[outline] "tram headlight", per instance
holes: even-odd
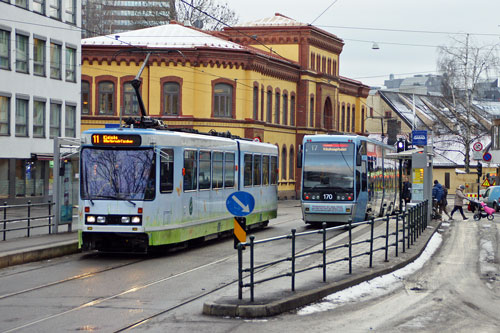
[[[132,223],[137,224],[141,223],[141,217],[139,216],[133,216],[131,220]]]
[[[96,217],[92,215],[87,215],[86,218],[86,223],[87,223],[91,224],[96,222]]]
[[[122,216],[121,219],[121,223],[126,224],[130,223],[130,217],[128,216]]]
[[[103,224],[106,223],[106,217],[104,216],[97,216],[97,223]]]

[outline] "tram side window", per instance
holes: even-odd
[[[265,186],[269,185],[269,156],[263,156],[262,165],[263,183],[264,187]]]
[[[213,172],[212,177],[212,188],[215,189],[219,189],[223,187],[223,153],[221,152],[213,152],[213,158],[212,156],[213,161],[212,172]]]
[[[183,190],[186,191],[193,190],[197,190],[197,151],[193,150],[184,150],[184,158],[183,181]]]
[[[257,186],[260,185],[261,185],[261,180],[262,172],[261,159],[262,159],[261,155],[254,155],[254,160],[253,179],[253,185]]]
[[[277,160],[277,156],[271,156],[271,185],[277,185],[278,175],[278,169]]]
[[[174,154],[173,149],[161,149],[160,166],[160,193],[171,193],[173,190],[174,165]]]
[[[200,151],[199,156],[200,154],[199,161],[200,159],[199,165],[200,163],[199,180],[199,189],[210,189],[211,175],[211,155],[209,151]]]
[[[252,157],[254,157],[250,154],[245,154],[244,157],[244,186],[252,186],[252,173],[253,169],[252,164]]]
[[[233,153],[225,153],[225,168],[224,172],[225,184],[225,188],[235,187],[234,186],[235,180],[235,154]]]

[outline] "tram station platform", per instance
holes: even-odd
[[[229,317],[254,318],[264,318],[295,310],[318,301],[331,294],[395,271],[414,261],[421,255],[431,238],[442,226],[441,220],[432,220],[412,245],[403,252],[401,245],[398,250],[398,257],[395,256],[395,246],[389,248],[390,254],[385,262],[385,251],[378,251],[374,253],[372,260],[372,268],[369,268],[369,256],[360,256],[352,260],[352,271],[349,275],[348,261],[327,266],[327,280],[323,282],[323,270],[319,267],[322,263],[322,255],[318,254],[312,263],[309,257],[302,258],[302,269],[305,261],[309,260],[306,266],[318,265],[318,268],[296,275],[295,280],[295,291],[291,291],[291,277],[287,277],[268,281],[256,285],[254,291],[254,301],[251,300],[251,292],[249,287],[243,288],[242,299],[238,299],[238,283],[230,288],[225,288],[211,295],[211,300],[203,304],[203,313],[207,315]],[[254,277],[255,281],[268,279],[273,276],[285,274],[290,271],[290,262],[288,261],[257,271]],[[371,229],[369,225],[355,227],[353,231],[353,243],[370,237]],[[327,248],[341,244],[345,244],[347,240],[347,233],[342,233],[327,241]],[[340,260],[346,256],[347,248],[343,253],[336,251],[332,254],[327,254],[327,262]],[[374,230],[375,237],[385,234],[385,223],[380,223]],[[378,239],[374,244],[375,249],[384,247],[386,239]],[[245,253],[243,257],[244,268],[248,268],[249,256]],[[352,256],[360,255],[365,250],[353,248]],[[249,273],[245,272],[243,283],[249,283]],[[322,251],[321,244],[307,251]],[[255,256],[256,266],[262,264],[262,260]],[[449,222],[444,222],[442,227],[449,226]]]

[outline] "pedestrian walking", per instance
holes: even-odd
[[[411,200],[411,183],[407,180],[405,180],[403,184],[402,198],[404,201],[406,206]]]
[[[463,220],[468,220],[463,211],[463,207],[464,203],[463,200],[470,200],[464,195],[463,191],[465,190],[465,186],[464,185],[460,185],[456,190],[455,194],[454,203],[454,207],[450,214],[450,220],[453,220],[453,214],[458,210],[461,214],[463,218]]]
[[[444,193],[442,185],[437,181],[439,180],[434,180],[434,185],[432,189],[432,195],[434,211],[437,213],[439,210],[443,196]],[[441,216],[437,216],[437,218],[441,218]]]
[[[443,189],[443,196],[441,200],[441,202],[439,206],[439,214],[441,215],[444,213],[450,220],[451,218],[447,210],[448,200],[447,202],[448,191],[447,187],[444,186]]]

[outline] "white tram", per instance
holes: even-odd
[[[230,137],[222,137],[219,133],[197,134],[165,129],[135,128],[132,124],[129,128],[102,129],[90,130],[83,133],[80,159],[79,244],[80,248],[107,251],[145,252],[152,247],[186,242],[190,240],[217,236],[233,229],[233,216],[227,211],[226,200],[233,192],[242,190],[251,193],[255,199],[255,209],[246,217],[248,227],[267,225],[268,221],[277,216],[278,149],[274,145]]]

